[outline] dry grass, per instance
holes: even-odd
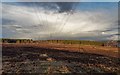
[[[9,43],[5,43],[7,44],[2,44],[3,47],[16,47],[14,48],[18,47],[17,48],[25,46],[23,47],[35,47],[40,48],[38,47],[47,48],[61,50],[66,50],[72,52],[81,52],[90,53],[104,55],[114,57],[118,57],[116,58],[120,57],[120,52],[119,51],[120,49],[116,47],[106,47],[98,46],[86,45],[72,44],[66,44],[52,43],[19,43],[21,44],[17,43],[11,44]]]

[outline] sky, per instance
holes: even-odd
[[[46,40],[50,39],[74,40],[117,40],[118,38],[118,3],[116,2],[3,2],[2,5],[2,37],[5,38],[9,38],[28,39],[33,39]]]
[[[3,2],[119,2],[119,0],[0,0]]]

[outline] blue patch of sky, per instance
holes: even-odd
[[[77,2],[76,4],[74,4],[74,7],[76,10],[87,10],[87,11],[90,11],[90,10],[96,10],[97,9],[98,10],[98,9],[107,9],[107,10],[110,10],[110,9],[117,9],[118,8],[118,2]],[[57,9],[54,6],[51,5],[54,4],[53,2],[46,2],[45,4],[44,2],[37,2],[33,4],[33,2],[4,2],[4,4],[15,5],[15,6],[26,6],[26,7],[34,7],[34,6],[38,6],[39,7],[40,6],[40,7],[45,7],[45,8],[48,8],[49,7],[50,8],[52,9],[53,8],[53,9]],[[70,2],[70,3],[72,3]],[[48,7],[47,7],[48,6]],[[52,7],[52,8],[51,7]]]
[[[87,2],[118,2],[120,0],[78,0],[76,1]],[[26,0],[1,0],[3,2],[25,2]],[[34,2],[37,1],[43,1],[44,3],[44,0],[28,0],[30,1],[27,0],[27,1],[27,2],[34,1]],[[70,0],[61,0],[64,1],[72,1]],[[47,0],[50,1],[57,1],[55,0]],[[60,0],[58,0],[58,1],[59,1]]]
[[[104,9],[109,10],[113,9],[113,10],[118,8],[118,3],[116,2],[80,2],[78,6],[77,5],[77,9],[91,11],[100,9]]]

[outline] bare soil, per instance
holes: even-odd
[[[93,46],[87,45],[69,44],[65,44],[47,43],[38,43],[40,44],[34,43],[23,43],[21,44],[2,44],[2,67],[3,75],[23,75],[22,73],[29,73],[29,75],[32,73],[32,75],[50,75],[56,73],[68,73],[66,74],[73,73],[73,74],[76,73],[83,75],[85,72],[85,75],[90,75],[88,74],[95,75],[97,74],[95,73],[109,73],[107,74],[98,74],[101,75],[119,75],[120,73],[120,61],[118,48],[111,47]],[[38,74],[33,74],[33,73],[37,73]],[[24,74],[25,75],[27,74]]]

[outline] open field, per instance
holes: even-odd
[[[85,73],[87,74],[92,73],[95,75],[94,73],[114,73],[111,75],[117,75],[116,73],[120,74],[118,73],[120,73],[119,67],[120,69],[120,58],[118,58],[118,50],[117,48],[105,47],[95,46],[85,45],[81,45],[73,44],[75,45],[65,44],[47,43],[41,43],[37,44],[33,43],[22,43],[20,44],[4,44],[2,45],[3,61],[2,59],[3,65],[3,75],[5,74],[5,73],[14,75],[12,74],[28,73],[36,73],[37,75],[46,74],[51,75],[49,74],[60,73]]]
[[[119,58],[120,56],[120,50],[119,52],[120,48],[116,47],[112,47],[102,46],[86,45],[78,44],[69,44],[55,43],[45,42],[41,42],[43,43],[20,43],[22,44],[17,43],[9,44],[11,43],[5,44],[3,44],[3,48],[4,46],[9,47],[19,47],[17,48],[22,47],[27,47],[25,46],[32,47],[42,48],[40,47],[45,48],[60,50],[68,51],[73,52],[77,52],[90,53],[104,55],[108,56],[115,57]]]

